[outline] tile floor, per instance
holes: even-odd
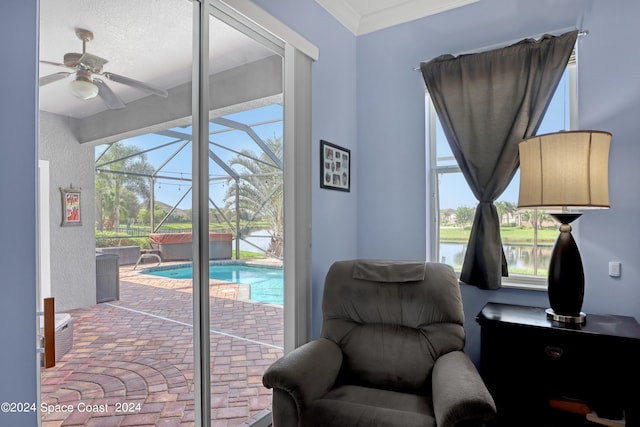
[[[120,300],[69,311],[74,320],[74,345],[53,368],[41,370],[42,427],[75,426],[194,426],[192,298],[191,280],[164,279],[134,271],[131,266],[122,266],[120,272]],[[211,281],[211,403],[212,427],[246,426],[270,409],[271,391],[262,386],[261,378],[265,368],[283,354],[283,312],[281,307],[247,301],[247,286]]]

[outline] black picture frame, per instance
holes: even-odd
[[[351,151],[347,149],[321,139],[320,144],[320,187],[322,188],[346,192],[350,192],[350,169]]]

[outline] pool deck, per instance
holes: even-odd
[[[42,414],[42,427],[75,426],[109,427],[114,426],[194,426],[194,377],[192,307],[192,284],[190,279],[168,279],[141,273],[141,265],[135,272],[132,266],[122,266],[120,270],[120,300],[69,311],[74,321],[74,346],[54,367],[41,370],[41,396],[44,407],[52,412]],[[267,367],[283,354],[283,307],[249,301],[247,286],[211,280],[210,284],[211,390],[211,425],[215,427],[246,426],[266,413],[271,406],[271,391],[262,386],[262,374]]]

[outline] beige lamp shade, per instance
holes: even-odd
[[[610,208],[608,189],[608,164],[611,133],[599,131],[568,131],[557,133],[535,136],[523,141],[519,144],[520,166],[520,186],[518,207],[543,207],[548,210],[570,208]]]

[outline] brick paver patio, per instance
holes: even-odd
[[[74,347],[52,368],[41,370],[42,427],[75,426],[194,426],[192,297],[191,280],[165,279],[140,273],[125,265],[120,271],[120,300],[69,311],[74,321]],[[264,369],[283,354],[283,316],[282,307],[248,301],[247,285],[231,284],[212,280],[210,288],[211,298],[211,402],[212,426],[226,427],[247,425],[270,409],[271,391],[263,388],[261,380]]]

